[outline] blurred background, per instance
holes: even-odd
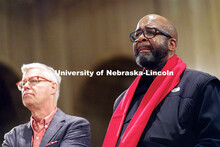
[[[14,84],[21,79],[20,67],[25,63],[40,62],[51,66],[57,70],[79,71],[88,70],[92,71],[109,70],[141,70],[136,64],[133,55],[132,44],[129,40],[129,33],[135,30],[137,22],[146,14],[155,13],[166,17],[174,23],[178,31],[179,39],[177,53],[183,60],[191,68],[207,72],[220,78],[220,57],[220,0],[118,0],[0,0],[0,141],[2,142],[4,133],[8,131],[15,126],[30,120],[30,112],[22,105],[20,93]],[[91,126],[91,143],[93,147],[101,146],[104,138],[105,134],[111,116],[114,101],[131,83],[135,77],[113,76],[95,76],[91,77],[85,76],[62,76],[61,91],[58,106],[66,113],[87,118],[90,122]]]

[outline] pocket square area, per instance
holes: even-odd
[[[59,141],[54,141],[47,143],[46,146],[49,146],[58,142]]]

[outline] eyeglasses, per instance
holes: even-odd
[[[34,76],[32,77],[31,77],[26,80],[22,80],[16,83],[17,86],[20,91],[22,91],[23,90],[26,83],[27,83],[31,86],[33,86],[42,81],[53,82],[43,77],[39,76]]]
[[[165,36],[169,38],[172,38],[169,34],[157,28],[152,28],[146,27],[146,28],[145,30],[141,30],[130,33],[129,37],[131,41],[131,42],[135,42],[141,35],[141,34],[145,35],[143,36],[149,39],[154,38],[155,36],[160,34]]]

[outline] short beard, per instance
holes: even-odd
[[[157,65],[159,62],[155,57],[153,54],[153,53],[148,54],[144,53],[139,53],[136,57],[135,55],[136,59],[136,63],[141,67],[146,67],[150,69],[154,69]]]
[[[137,52],[136,56],[135,54],[136,62],[140,67],[144,67],[148,69],[157,69],[158,65],[162,62],[161,60],[168,56],[168,42],[167,40],[163,42],[164,43],[159,46],[159,47],[154,49],[149,53],[142,52],[142,53]]]

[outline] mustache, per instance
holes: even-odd
[[[148,50],[152,50],[154,48],[150,45],[139,45],[138,47],[137,45],[137,50],[139,53],[139,49],[142,47],[146,47],[150,49]]]

